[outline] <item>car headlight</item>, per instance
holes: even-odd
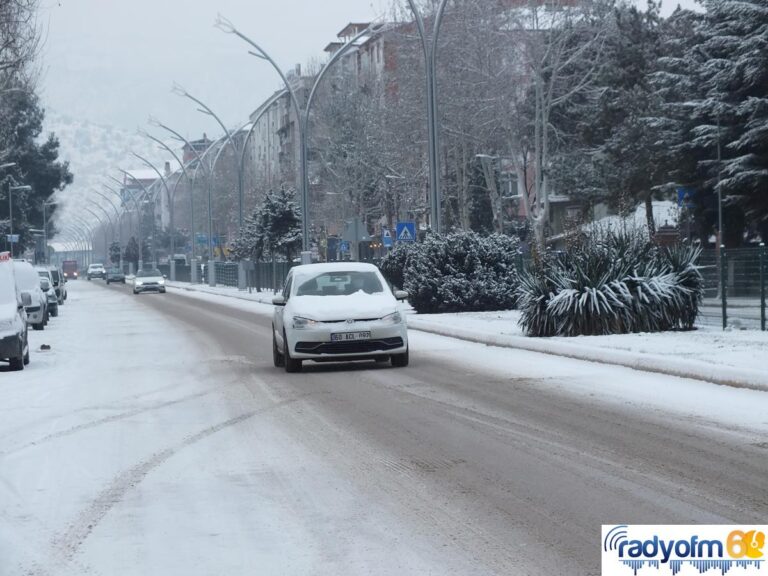
[[[315,327],[318,323],[317,321],[310,319],[302,317],[293,317],[293,328],[299,330],[311,328]]]
[[[403,319],[401,313],[397,311],[381,318],[381,322],[387,325],[396,325],[401,323]]]
[[[140,286],[144,283],[143,282],[139,280],[135,280],[135,284],[136,286]]]
[[[159,282],[160,285],[164,285],[165,283],[165,279],[160,279]]]

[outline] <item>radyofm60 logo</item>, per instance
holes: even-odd
[[[737,574],[746,576],[756,574],[768,576],[768,552],[765,548],[768,525],[739,526],[731,525],[602,525],[602,576],[657,575],[676,575],[683,576],[706,573],[710,571],[724,575],[734,568],[739,568]]]

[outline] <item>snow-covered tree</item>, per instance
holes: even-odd
[[[300,210],[295,200],[295,191],[287,189],[268,192],[261,204],[252,215],[246,218],[243,229],[237,239],[233,244],[233,254],[239,259],[263,260],[270,257],[284,257],[288,262],[292,260],[301,247],[302,238]]]

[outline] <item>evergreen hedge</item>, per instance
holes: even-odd
[[[498,234],[482,236],[472,232],[461,232],[443,235],[429,234],[423,242],[410,245],[399,244],[381,263],[382,272],[393,285],[401,287],[409,292],[409,303],[420,313],[461,312],[511,309],[515,307],[518,278],[516,266],[519,244],[516,238]]]

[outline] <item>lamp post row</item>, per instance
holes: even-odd
[[[309,129],[312,104],[318,88],[327,71],[364,36],[371,33],[370,27],[361,31],[341,47],[321,69],[316,77],[303,107],[299,104],[298,97],[288,78],[272,57],[260,46],[236,28],[230,21],[219,15],[215,25],[226,33],[234,34],[250,45],[254,50],[251,54],[269,63],[279,75],[290,98],[297,121],[300,143],[302,230],[302,263],[310,262],[309,209],[310,205],[309,146]],[[433,21],[431,40],[427,36],[425,20],[414,0],[407,0],[414,16],[424,53],[426,88],[427,121],[429,148],[429,199],[431,228],[436,232],[441,232],[441,194],[439,148],[440,127],[438,108],[437,57],[439,35],[448,0],[440,0]],[[213,262],[212,192],[215,166],[224,149],[231,143],[238,159],[238,228],[242,230],[244,218],[244,162],[247,145],[260,117],[253,121],[240,150],[236,145],[233,137],[249,125],[247,124],[233,134],[210,107],[178,85],[174,85],[173,91],[197,104],[201,112],[212,117],[224,131],[225,137],[220,149],[208,171],[208,251],[209,261]],[[193,261],[195,247],[194,224],[194,203],[193,196],[194,178],[190,179],[186,168],[171,148],[157,138],[145,133],[143,134],[171,153],[179,164],[187,181],[191,183],[191,240]],[[145,164],[156,172],[166,192],[171,214],[171,252],[174,248],[174,229],[173,205],[180,178],[176,182],[171,193],[165,178],[156,167],[136,153],[133,154]],[[205,167],[203,159],[194,146],[177,132],[156,121],[155,125],[169,132],[186,144],[195,156],[200,166]],[[139,237],[142,224],[139,220]],[[273,99],[282,97],[282,92]],[[122,171],[137,182],[131,175]]]

